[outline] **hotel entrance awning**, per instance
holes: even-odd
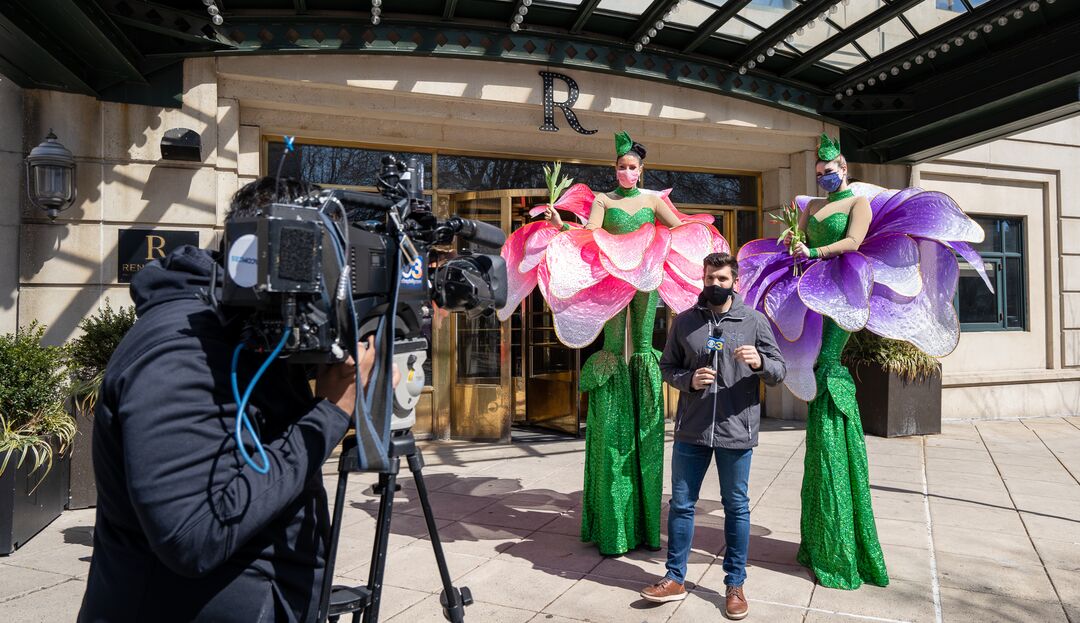
[[[24,87],[65,90],[113,101],[178,105],[183,59],[191,56],[312,53],[399,54],[499,60],[604,72],[673,83],[753,101],[839,124],[848,156],[864,162],[917,162],[1080,112],[1080,0],[365,0],[10,0],[0,2],[0,72]],[[205,3],[217,6],[224,23],[215,26]]]

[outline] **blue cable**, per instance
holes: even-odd
[[[361,357],[359,352],[354,345],[350,350],[356,365],[356,387],[360,398],[354,406],[353,415],[354,426],[358,434],[360,430],[360,421],[363,420],[365,426],[373,439],[380,439],[373,427],[369,413],[371,409],[367,391],[363,391],[363,387],[359,362]],[[339,240],[338,236],[332,234],[330,237],[341,268],[345,271],[346,263],[343,245],[344,240]],[[329,231],[341,232],[324,212],[320,211],[320,216]],[[349,308],[353,327],[355,332],[359,332],[359,324],[354,305],[350,304]],[[366,453],[362,443],[357,443],[358,458],[361,465],[367,465]],[[380,370],[378,362],[372,372],[372,380],[376,377]],[[384,440],[382,446],[386,445]]]
[[[259,474],[265,474],[269,472],[269,460],[258,436],[246,412],[246,406],[257,383],[270,365],[282,351],[291,333],[291,329],[287,326],[279,343],[263,363],[254,376],[241,398],[238,385],[237,374],[239,356],[244,347],[243,343],[238,344],[233,354],[231,372],[230,376],[233,394],[238,406],[235,430],[235,440],[239,451],[247,464]],[[262,461],[262,466],[255,463],[252,457],[247,451],[243,443],[243,428],[248,430],[257,451]]]
[[[401,251],[399,246],[397,253],[397,261],[393,263],[394,270],[392,274],[396,281],[392,291],[390,302],[392,312],[385,324],[389,327],[384,327],[378,333],[389,332],[389,340],[392,344],[396,337],[395,333],[396,315],[399,300],[401,272]],[[390,416],[385,420],[380,438],[384,448],[389,446],[392,427],[392,411]],[[388,384],[384,398],[389,406],[393,404],[394,388],[391,380]],[[383,370],[384,374],[392,375],[393,367],[393,359],[389,358],[387,367]],[[382,336],[377,337],[378,342]]]

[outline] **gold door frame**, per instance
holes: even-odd
[[[459,315],[439,312],[434,320],[433,333],[435,340],[433,355],[438,363],[433,370],[436,386],[435,407],[437,427],[455,439],[466,439],[509,442],[512,423],[518,410],[524,411],[522,388],[515,387],[512,371],[512,329],[510,320],[499,323],[499,376],[496,382],[458,383],[458,335]],[[469,218],[469,202],[498,200],[499,226],[508,236],[512,226],[512,200],[518,197],[545,197],[547,191],[543,189],[475,191],[440,195],[436,201],[438,216],[445,217],[455,213]]]
[[[521,378],[514,377],[524,388],[523,395],[527,403],[523,419],[527,425],[577,437],[581,436],[581,426],[584,416],[579,388],[581,359],[581,349],[570,348],[559,342],[549,321],[553,322],[552,312],[540,293],[535,290],[524,299],[521,312],[522,348],[523,365]],[[558,359],[561,353],[567,356],[567,370],[562,370],[545,363],[541,350]]]

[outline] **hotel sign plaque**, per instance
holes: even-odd
[[[174,249],[186,244],[198,246],[198,231],[157,230],[159,229],[120,229],[118,233],[118,283],[129,283],[134,275],[152,260],[163,258]]]

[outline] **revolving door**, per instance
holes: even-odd
[[[446,353],[440,370],[436,370],[436,381],[445,389],[451,438],[509,441],[511,428],[514,424],[537,427],[569,435],[578,435],[584,415],[580,394],[577,390],[580,364],[580,354],[557,341],[550,309],[539,292],[533,292],[513,313],[510,319],[502,323],[493,315],[470,319],[460,314],[438,315],[436,333],[444,336],[437,350]],[[442,204],[449,213],[498,225],[507,235],[528,221],[528,209],[546,201],[546,189],[526,189],[459,193],[448,195]],[[459,248],[466,248],[468,243],[459,243]]]

